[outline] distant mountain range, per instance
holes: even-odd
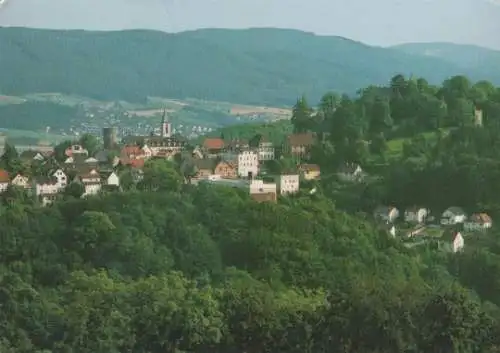
[[[42,92],[58,92],[108,100],[142,101],[148,96],[159,96],[177,98],[195,98],[253,104],[292,105],[298,96],[305,94],[313,101],[317,101],[323,93],[330,90],[349,93],[371,84],[386,84],[396,73],[411,74],[424,77],[434,84],[452,75],[465,74],[474,80],[487,79],[500,83],[498,68],[498,52],[482,48],[444,44],[411,44],[388,48],[374,47],[340,37],[320,36],[295,30],[271,29],[266,28],[241,30],[213,29],[191,31],[174,34],[142,30],[107,32],[44,30],[21,28],[0,28],[0,93],[14,95]]]
[[[399,45],[392,48],[409,54],[441,59],[465,71],[470,71],[479,76],[488,78],[498,83],[500,80],[500,51],[485,48],[473,45],[466,45],[447,43],[439,43],[411,43]]]

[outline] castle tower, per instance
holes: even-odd
[[[167,121],[166,116],[166,110],[164,109],[163,111],[161,127],[161,137],[166,138],[170,138],[172,135],[172,128],[171,123]]]
[[[103,128],[103,136],[104,148],[107,149],[111,149],[115,147],[117,143],[117,129],[114,127],[107,127]]]

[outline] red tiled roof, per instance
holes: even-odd
[[[143,152],[139,146],[134,145],[130,145],[128,146],[124,146],[121,151],[121,154],[128,156],[135,155],[142,155],[143,153]]]
[[[223,149],[225,145],[224,141],[222,139],[218,138],[206,138],[204,141],[203,146],[207,149],[212,149],[214,150],[219,149]]]
[[[10,180],[8,172],[4,170],[0,169],[0,182],[3,183],[10,182]]]

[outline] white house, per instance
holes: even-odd
[[[56,178],[57,181],[56,184],[59,189],[59,191],[63,190],[67,185],[68,183],[67,176],[62,169],[56,169],[52,174],[52,176]]]
[[[141,149],[143,153],[143,158],[149,159],[150,158],[153,156],[153,150],[146,144],[144,144],[141,148]]]
[[[428,209],[420,207],[415,206],[407,209],[406,208],[404,216],[405,222],[412,223],[417,223],[421,224],[425,222],[426,218],[429,216],[430,212]]]
[[[362,169],[359,164],[353,163],[347,163],[342,167],[340,168],[337,174],[338,178],[343,181],[350,182],[357,181],[362,179],[364,174]]]
[[[275,158],[275,149],[272,142],[263,139],[259,142],[258,151],[258,155],[259,161],[265,161],[274,160]]]
[[[399,216],[399,211],[397,208],[390,206],[378,206],[374,212],[374,216],[375,218],[383,221],[389,223],[393,223]]]
[[[250,194],[272,193],[276,194],[277,192],[277,184],[275,183],[266,183],[262,180],[255,179],[250,182],[249,186],[249,190]]]
[[[299,174],[284,174],[280,176],[278,184],[279,184],[279,190],[281,195],[283,195],[295,193],[299,191],[299,181],[300,177]]]
[[[83,155],[88,156],[89,153],[87,149],[83,148],[81,145],[75,144],[77,145],[73,145],[67,148],[65,152],[66,156],[70,157],[76,155]]]
[[[439,241],[441,249],[451,252],[456,253],[460,251],[464,248],[464,239],[461,233],[459,232],[451,231],[453,232],[445,232],[442,236]]]
[[[55,200],[60,190],[60,185],[57,178],[54,176],[50,177],[40,177],[35,179],[33,187],[34,195],[39,199],[43,206],[50,204]]]
[[[18,187],[26,189],[29,189],[31,186],[29,179],[29,178],[20,174],[17,174],[15,178],[11,181],[11,184]]]
[[[486,230],[492,227],[492,220],[490,216],[485,213],[478,213],[472,215],[469,220],[467,220],[464,224],[464,229],[468,231],[481,231]]]
[[[441,217],[441,224],[444,225],[453,225],[461,223],[464,223],[467,218],[467,216],[463,209],[462,209],[458,207],[451,207],[446,210],[443,213]]]
[[[92,169],[88,172],[79,174],[75,177],[74,181],[80,183],[84,186],[85,190],[82,196],[93,195],[97,194],[101,189],[102,185],[101,180],[101,175],[94,169]]]
[[[259,165],[258,154],[253,151],[244,151],[238,154],[238,176],[248,178],[253,178],[258,175],[259,171]]]

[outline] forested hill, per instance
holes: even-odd
[[[500,72],[498,68],[500,64],[500,51],[485,48],[473,45],[465,45],[449,43],[408,43],[392,47],[395,49],[413,55],[423,55],[430,57],[439,58],[459,67],[465,70],[473,69],[478,71],[484,75],[489,76],[490,80],[500,82]]]
[[[172,34],[142,30],[106,32],[67,31],[18,28],[0,28],[0,93],[16,95],[39,92],[53,92],[70,93],[102,99],[142,100],[147,96],[189,97],[213,100],[274,105],[293,104],[298,96],[305,94],[313,100],[318,100],[325,91],[354,92],[360,87],[385,83],[387,79],[397,73],[413,74],[426,77],[432,84],[456,74],[467,74],[473,79],[484,78],[474,68],[462,69],[439,58],[431,58],[405,53],[398,50],[367,46],[344,38],[321,36],[294,30],[268,29],[228,30],[219,29],[201,30]]]

